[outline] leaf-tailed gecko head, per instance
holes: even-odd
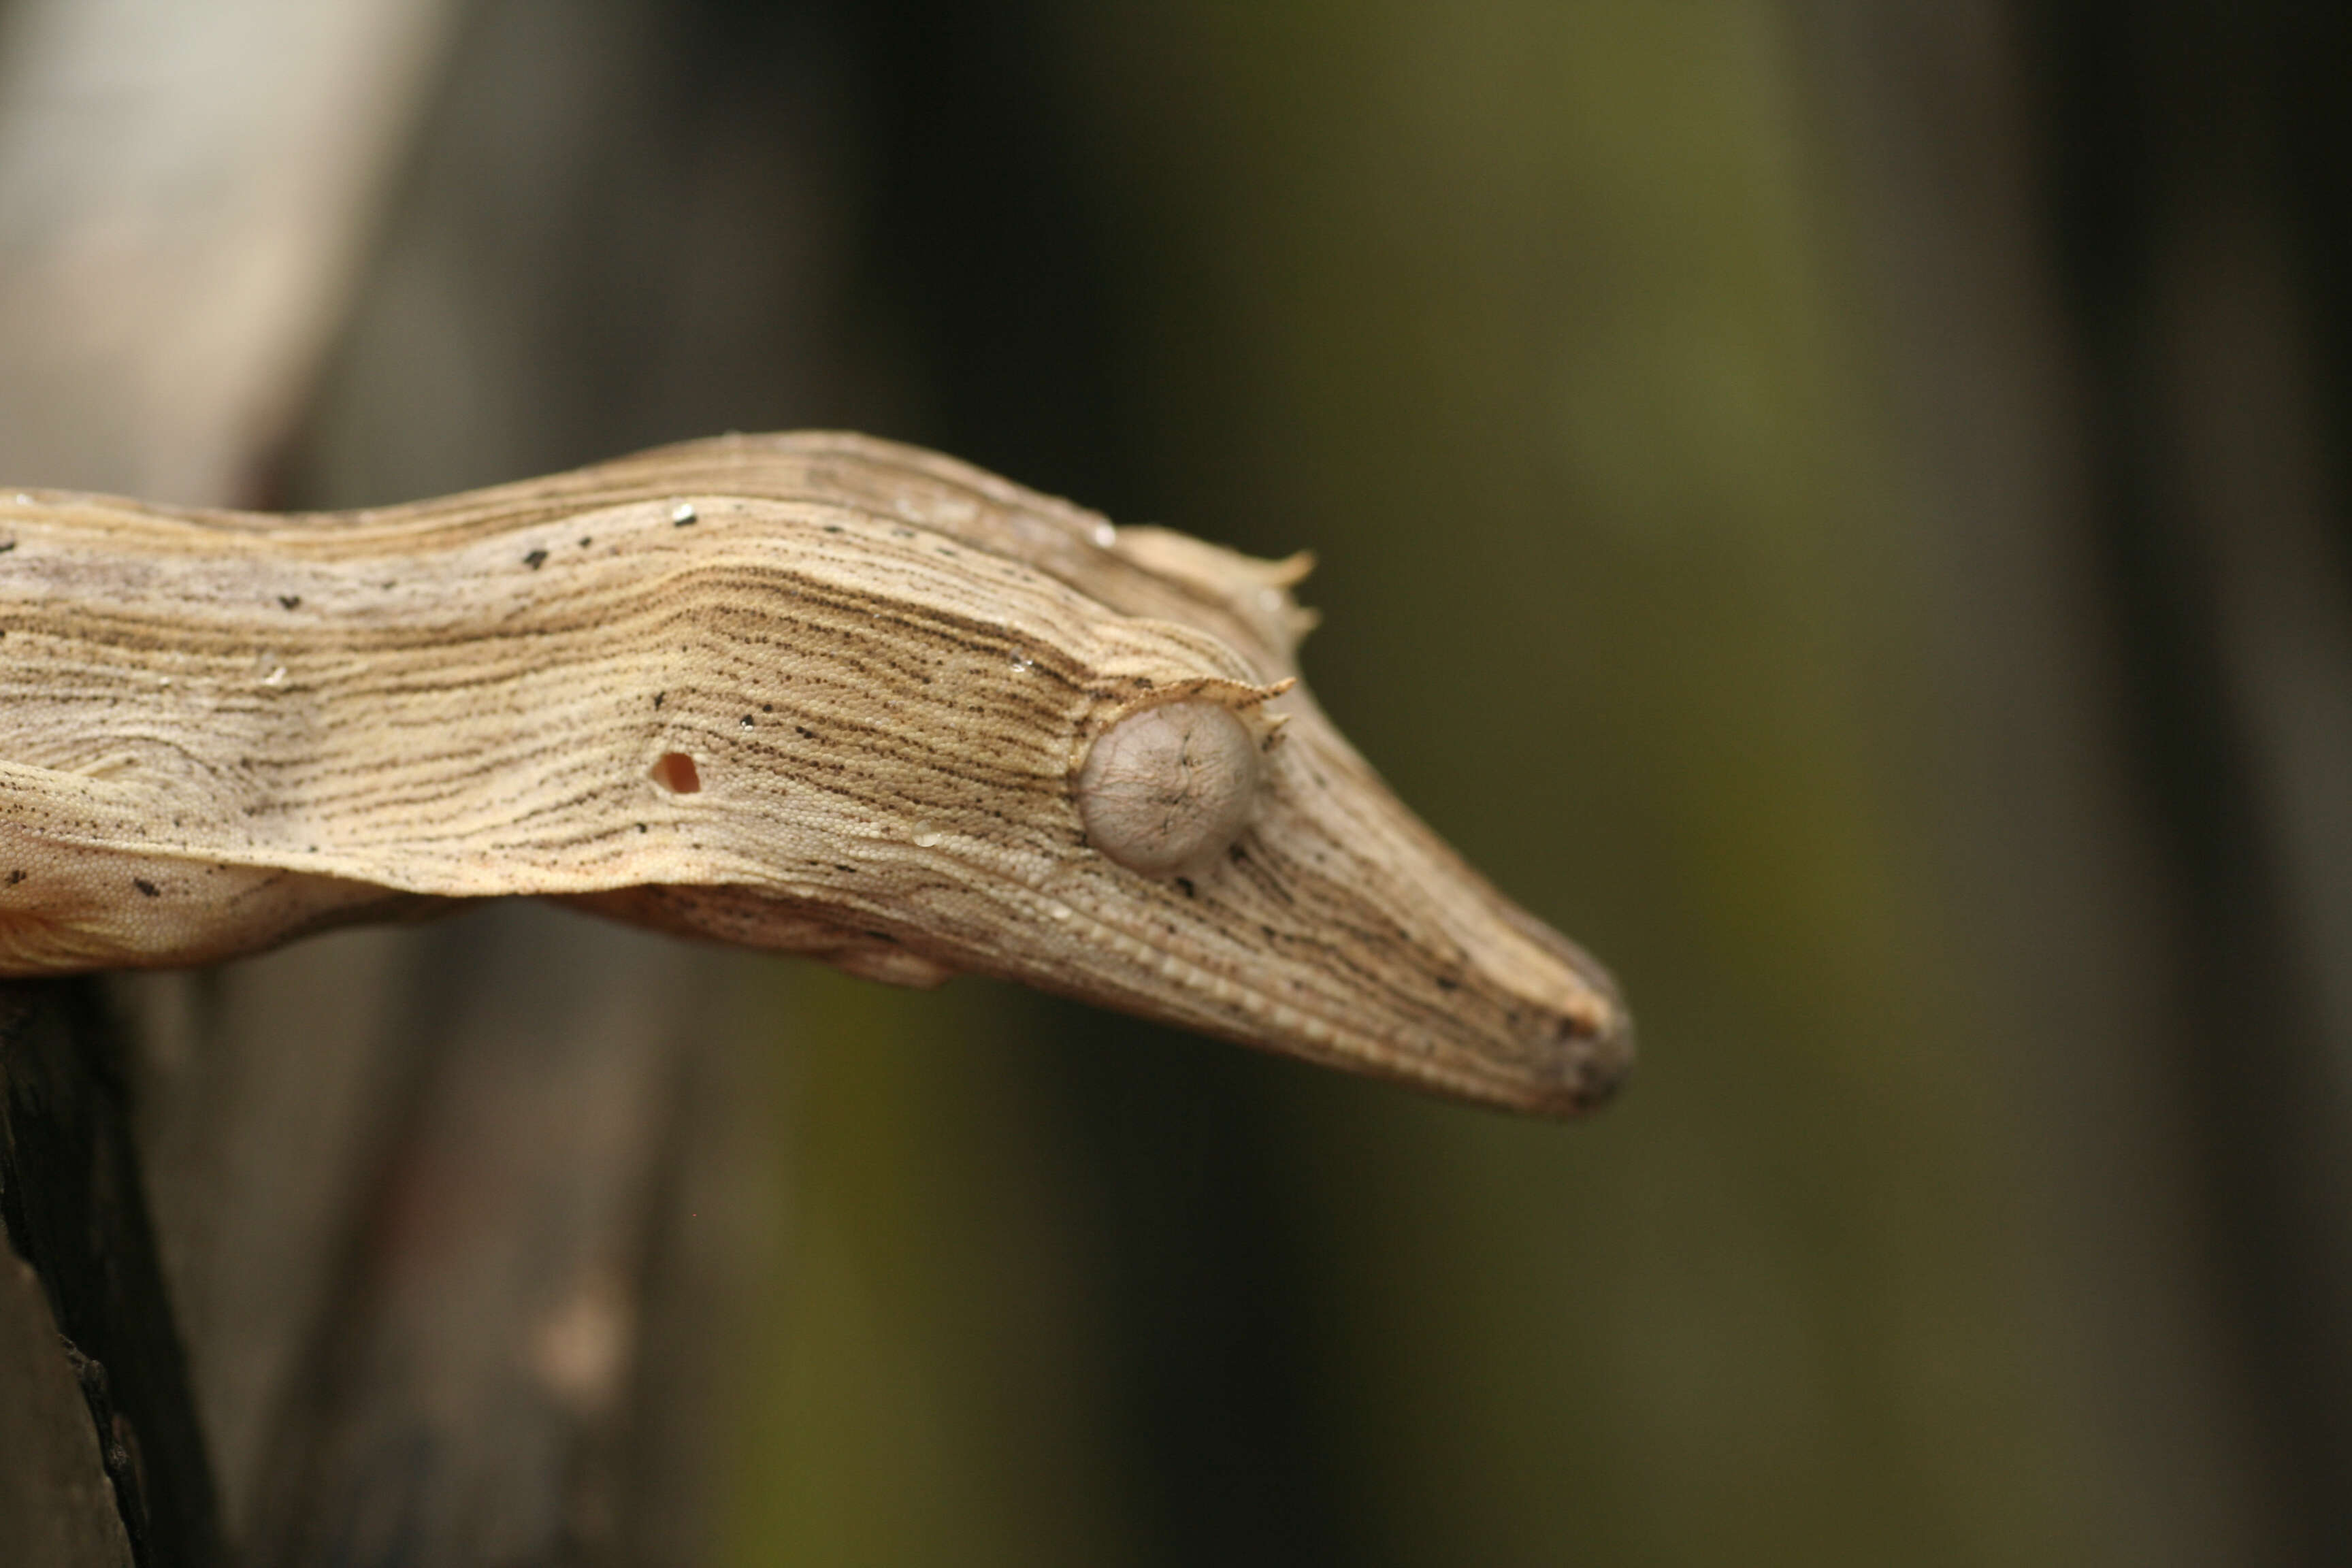
[[[1631,1061],[1631,1029],[1610,978],[1580,951],[1511,904],[1404,810],[1296,684],[1295,645],[1312,619],[1289,596],[1307,562],[1262,563],[1160,529],[1126,528],[937,455],[848,436],[805,435],[700,442],[524,485],[339,520],[190,517],[74,498],[20,510],[9,569],[9,681],[40,700],[15,702],[0,792],[0,973],[207,962],[415,900],[541,895],[744,945],[811,953],[870,976],[919,984],[961,971],[992,973],[1264,1047],[1514,1108],[1570,1114],[1603,1099]]]
[[[667,703],[646,706],[633,778],[673,751],[700,759],[698,793],[646,785],[621,843],[646,848],[619,876],[675,885],[614,910],[741,942],[812,952],[864,974],[913,983],[982,972],[1295,1056],[1386,1076],[1492,1105],[1570,1115],[1603,1100],[1631,1065],[1632,1027],[1612,980],[1593,960],[1507,900],[1402,806],[1297,684],[1294,647],[1313,619],[1289,595],[1307,561],[1259,562],[1167,530],[1124,527],[938,456],[853,437],[818,436],[727,448],[727,486],[784,497],[814,474],[852,510],[770,517],[781,573],[768,579],[749,512],[730,568],[694,578],[728,600],[679,620],[711,639],[696,682],[667,673]],[[704,505],[698,550],[736,538],[729,507]]]

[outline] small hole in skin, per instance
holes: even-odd
[[[692,757],[687,753],[674,752],[661,755],[650,771],[650,775],[656,783],[672,793],[682,795],[698,793],[701,787],[698,766]]]

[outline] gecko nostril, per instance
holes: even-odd
[[[649,771],[649,776],[658,784],[672,793],[682,795],[698,793],[701,787],[698,766],[691,755],[682,752],[673,752],[663,754]]]

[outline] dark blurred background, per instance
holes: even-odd
[[[911,995],[774,959],[694,960],[756,1158],[738,1166],[730,1303],[686,1333],[718,1394],[674,1443],[706,1470],[692,1555],[722,1564],[2313,1563],[2352,1560],[2352,9],[2318,4],[1263,0],[315,0],[408,20],[351,57],[383,76],[363,178],[339,186],[335,256],[225,468],[79,466],[73,441],[136,416],[108,401],[47,447],[10,447],[10,480],[288,506],[361,506],[498,481],[725,428],[854,427],[941,447],[1047,491],[1268,554],[1317,552],[1307,674],[1336,720],[1409,802],[1507,891],[1613,964],[1634,1003],[1644,1057],[1625,1098],[1581,1127],[1521,1124],[971,981]],[[62,142],[10,153],[10,104],[40,96],[48,0],[8,0],[0,43],[0,272],[52,218],[26,194]],[[147,0],[104,0],[126,34],[194,26]],[[264,1529],[222,1459],[229,1539]],[[262,79],[247,38],[205,101]],[[218,0],[259,38],[287,5]]]

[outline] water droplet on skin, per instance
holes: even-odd
[[[16,503],[19,505],[28,505],[32,504],[31,497],[27,493],[20,492],[15,496]]]
[[[1046,907],[1046,912],[1050,918],[1057,921],[1066,921],[1073,918],[1074,911],[1066,905],[1057,902],[1050,902]]]
[[[681,527],[692,524],[698,521],[698,510],[689,502],[681,501],[671,510],[670,518],[674,525]]]
[[[1034,661],[1026,656],[1014,653],[1011,659],[1011,668],[1016,674],[1028,674],[1034,671],[1035,668]]]
[[[272,687],[281,686],[285,681],[287,675],[286,668],[281,665],[276,667],[263,678],[262,684]]]
[[[1092,531],[1093,542],[1099,548],[1108,550],[1114,546],[1117,538],[1115,527],[1107,522],[1094,524]]]
[[[917,847],[928,849],[939,847],[944,839],[940,833],[927,831],[915,836],[913,842]]]

